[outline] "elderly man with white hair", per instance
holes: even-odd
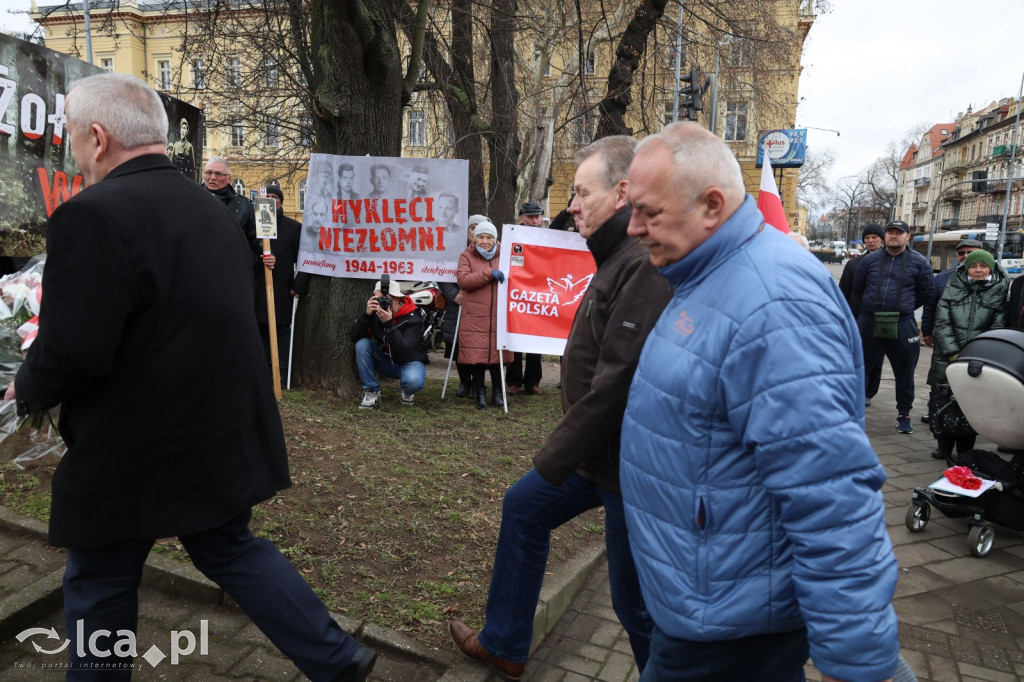
[[[753,198],[746,196],[740,167],[727,144],[696,124],[680,123],[642,141],[630,167],[627,193],[633,212],[628,232],[647,247],[652,262],[676,291],[646,343],[630,389],[623,425],[620,475],[629,536],[645,601],[655,624],[649,660],[640,680],[803,680],[808,654],[827,680],[877,681],[892,677],[898,661],[897,619],[891,605],[898,571],[885,524],[881,487],[886,476],[864,432],[863,371],[857,328],[831,275],[808,252],[778,230],[767,228]]]

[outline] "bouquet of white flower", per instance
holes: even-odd
[[[38,317],[42,292],[42,275],[45,259],[45,254],[31,260],[21,271],[0,278],[0,382],[4,388],[9,385],[23,360],[23,354],[33,342],[38,328]],[[13,463],[20,467],[24,462],[34,460],[51,453],[62,454],[65,445],[54,427],[49,412],[33,415],[25,419],[18,419],[14,402],[0,404],[0,443],[19,430],[28,442],[24,443],[22,437],[16,440],[15,448],[18,453],[13,459]],[[29,428],[22,427],[27,420]]]

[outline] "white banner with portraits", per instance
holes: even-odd
[[[468,162],[463,160],[344,156],[312,154],[306,186],[298,269],[303,272],[338,277],[378,279],[382,273],[412,281],[455,281],[459,255],[466,247],[468,188]]]

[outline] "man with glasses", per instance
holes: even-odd
[[[865,368],[871,368],[884,356],[888,358],[896,380],[897,431],[909,435],[913,430],[909,414],[915,397],[914,374],[920,353],[921,332],[914,317],[914,311],[925,304],[931,291],[933,278],[931,266],[924,256],[907,246],[911,238],[909,225],[902,221],[892,221],[885,226],[884,247],[864,257],[865,261],[855,272],[852,293],[861,299],[861,308],[857,319],[862,341]]]
[[[203,178],[205,187],[224,204],[242,229],[251,248],[256,256],[260,256],[262,252],[262,246],[257,238],[255,214],[252,204],[247,198],[237,194],[231,184],[231,172],[226,160],[222,157],[214,156],[206,165]]]

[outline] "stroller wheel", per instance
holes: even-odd
[[[969,548],[972,555],[978,557],[985,557],[991,550],[994,542],[995,532],[992,526],[987,523],[977,526],[971,526],[968,538]]]
[[[913,533],[918,533],[924,530],[930,518],[930,506],[925,502],[916,502],[911,504],[907,511],[905,518],[905,524],[908,530]]]

